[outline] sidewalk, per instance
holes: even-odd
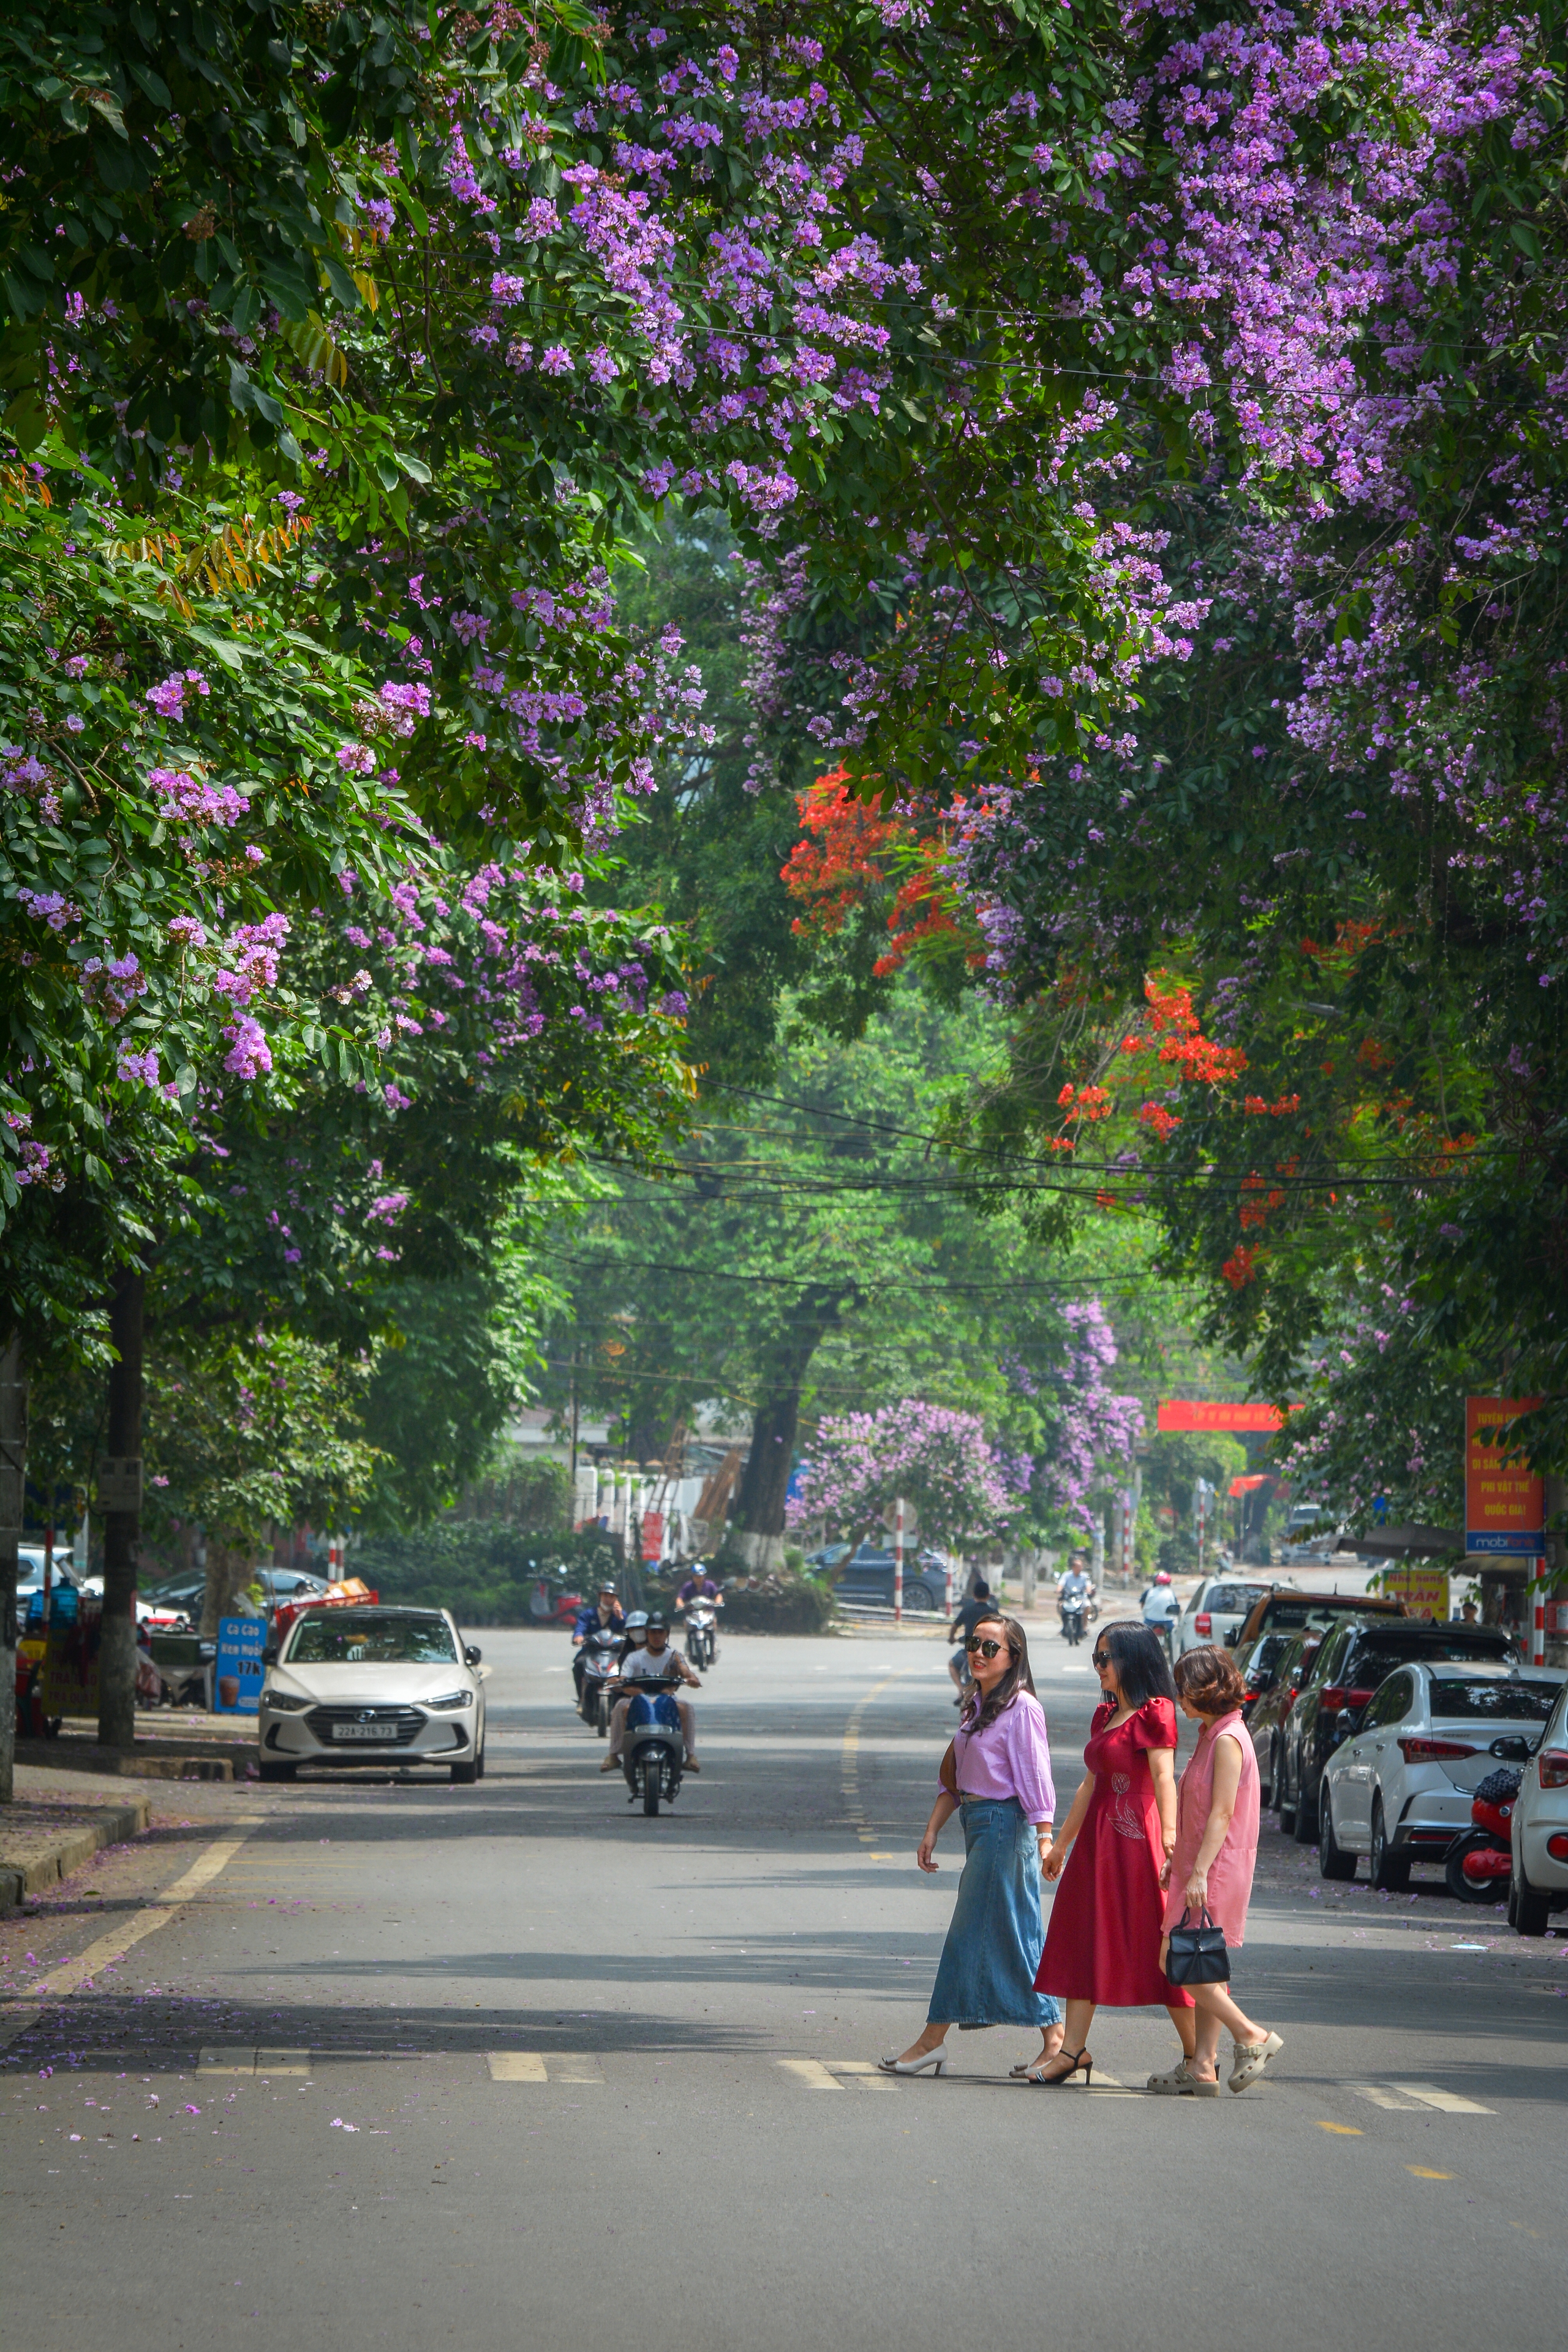
[[[73,1798],[20,1788],[11,1807],[0,1808],[0,1916],[16,1909],[26,1896],[42,1893],[76,1870],[100,1850],[139,1836],[151,1826],[152,1800],[140,1796],[115,1802],[79,1802]]]
[[[158,1710],[138,1715],[134,1746],[127,1752],[99,1746],[88,1720],[68,1720],[59,1736],[51,1739],[17,1738],[16,1761],[54,1770],[87,1772],[100,1776],[182,1780],[244,1780],[258,1755],[253,1718],[210,1715],[196,1710]]]

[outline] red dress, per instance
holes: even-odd
[[[1175,1706],[1167,1699],[1156,1696],[1113,1729],[1105,1728],[1115,1709],[1108,1700],[1096,1710],[1084,1760],[1096,1783],[1088,1811],[1058,1882],[1035,1988],[1064,1999],[1081,1999],[1110,2006],[1192,2006],[1190,1994],[1170,1984],[1159,1965],[1164,1899],[1159,1882],[1165,1857],[1147,1750],[1177,1747]]]

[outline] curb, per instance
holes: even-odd
[[[0,1913],[16,1908],[26,1895],[37,1894],[69,1875],[106,1846],[121,1843],[145,1832],[150,1825],[152,1806],[150,1799],[139,1798],[121,1805],[101,1810],[93,1821],[59,1835],[27,1860],[0,1862]]]
[[[198,1752],[147,1752],[140,1744],[129,1752],[62,1739],[16,1741],[16,1761],[53,1770],[89,1772],[97,1776],[146,1778],[158,1780],[233,1781],[255,1758],[255,1746],[237,1747],[229,1753]]]

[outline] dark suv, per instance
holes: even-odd
[[[1281,1727],[1279,1769],[1272,1792],[1282,1823],[1303,1845],[1314,1843],[1319,1830],[1321,1771],[1335,1749],[1356,1732],[1379,1685],[1397,1666],[1410,1663],[1506,1662],[1518,1658],[1517,1646],[1502,1629],[1414,1620],[1391,1624],[1387,1619],[1358,1617],[1335,1627],[1323,1642]]]
[[[840,1602],[889,1608],[893,1607],[895,1562],[893,1552],[862,1543],[838,1570],[836,1592]],[[934,1553],[905,1553],[903,1581],[903,1608],[944,1614],[946,1601],[946,1567]]]

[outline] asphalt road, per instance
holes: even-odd
[[[477,1789],[365,1777],[188,1794],[155,1840],[100,1859],[33,1916],[0,1925],[0,2151],[10,2326],[30,2352],[112,2341],[118,2352],[302,2340],[317,2347],[453,2344],[577,2352],[623,2340],[646,2352],[784,2352],[841,2342],[927,2352],[976,2339],[1092,2347],[1164,2341],[1519,2348],[1561,2340],[1568,2275],[1563,2146],[1568,1935],[1523,1944],[1494,1915],[1425,1889],[1407,1900],[1321,1888],[1304,1850],[1268,1839],[1237,1991],[1288,2042],[1274,2076],[1245,2096],[1198,2105],[1133,2095],[1175,2045],[1163,2012],[1100,2012],[1094,2090],[1030,2091],[1005,2079],[1033,2037],[999,2032],[954,2038],[957,2078],[890,2084],[865,2071],[920,2025],[957,1879],[957,1828],[941,1876],[922,1880],[911,1859],[952,1717],[940,1643],[889,1631],[829,1641],[730,1640],[700,1699],[704,1773],[654,1822],[596,1769],[603,1748],[571,1715],[562,1635],[492,1632],[489,1774]],[[1036,1656],[1067,1803],[1092,1699],[1088,1660],[1048,1641]]]

